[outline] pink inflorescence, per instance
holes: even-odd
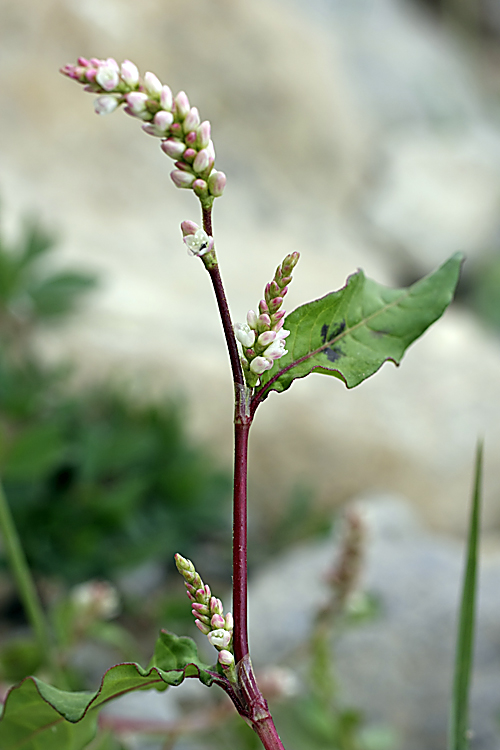
[[[109,114],[122,104],[126,113],[143,121],[143,131],[161,139],[161,147],[165,154],[174,160],[176,169],[171,172],[171,177],[176,187],[192,189],[202,202],[211,204],[214,198],[222,195],[226,182],[225,174],[214,169],[215,154],[209,120],[201,122],[197,108],[191,106],[185,92],[181,91],[174,97],[170,88],[162,83],[154,73],[146,72],[142,80],[135,64],[126,59],[120,66],[113,58],[103,59],[79,57],[76,65],[68,64],[60,69],[63,74],[85,85],[85,90],[98,95],[94,103],[96,114]]]
[[[247,324],[235,324],[235,335],[240,347],[240,356],[246,381],[249,387],[254,387],[262,374],[273,367],[274,362],[288,353],[285,347],[285,339],[291,332],[283,328],[286,312],[281,309],[284,297],[288,290],[288,286],[292,279],[292,272],[299,259],[299,252],[294,252],[286,257],[277,269],[273,280],[266,285],[264,297],[259,304],[259,315],[251,309],[247,315]]]

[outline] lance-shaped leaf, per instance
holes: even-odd
[[[155,649],[155,655],[149,668],[145,669],[134,663],[124,663],[113,667],[106,672],[97,692],[70,692],[59,690],[34,677],[27,677],[8,692],[0,722],[0,750],[83,750],[95,735],[99,708],[113,699],[136,690],[152,688],[163,690],[170,686],[177,686],[187,677],[198,677],[207,687],[216,682],[222,683],[224,679],[215,672],[211,672],[200,662],[195,643],[189,638],[162,632]]]
[[[302,378],[313,372],[331,375],[344,381],[348,388],[354,387],[376,372],[386,360],[390,360],[398,365],[407,347],[441,316],[452,300],[459,276],[462,255],[457,253],[432,274],[404,289],[390,289],[366,277],[361,270],[349,277],[344,288],[299,307],[286,318],[285,327],[291,332],[286,342],[288,353],[277,362],[279,369],[274,368],[261,376],[261,385],[254,398],[255,405],[272,390],[280,392],[286,390],[296,378]]]

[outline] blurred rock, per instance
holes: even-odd
[[[38,345],[47,359],[73,358],[83,380],[115,375],[140,398],[154,392],[160,399],[166,389],[188,394],[190,430],[198,438],[211,440],[229,465],[232,440],[232,387],[213,296],[202,267],[181,247],[179,223],[199,213],[192,197],[170,185],[170,163],[154,140],[141,133],[137,122],[119,113],[100,119],[92,113],[92,98],[56,71],[79,54],[128,57],[188,94],[212,123],[219,167],[229,174],[227,193],[214,209],[217,246],[234,320],[242,321],[285,254],[299,249],[303,254],[287,300],[289,309],[341,286],[358,265],[379,282],[393,285],[431,270],[456,248],[476,254],[496,241],[500,178],[499,128],[480,91],[467,51],[411,4],[402,0],[361,1],[237,0],[146,0],[139,5],[131,0],[49,0],[45,3],[4,1],[0,9],[0,69],[5,103],[0,114],[1,154],[0,193],[8,232],[23,211],[35,211],[61,235],[60,263],[91,267],[103,276],[103,285],[83,314],[63,329],[45,332]],[[314,377],[295,385],[278,403],[273,395],[257,417],[252,444],[252,486],[256,504],[276,514],[297,481],[318,489],[318,501],[328,508],[369,487],[401,491],[424,510],[427,521],[452,530],[463,529],[463,516],[455,499],[468,487],[474,443],[479,432],[486,437],[490,524],[500,523],[500,467],[490,459],[500,451],[499,341],[483,333],[470,316],[459,311],[438,324],[409,353],[398,373],[390,366],[350,394],[338,382]]]
[[[342,631],[336,646],[335,661],[345,704],[362,709],[370,720],[389,724],[397,730],[403,750],[439,750],[445,746],[460,585],[464,558],[464,546],[449,538],[425,532],[408,504],[394,497],[370,496],[356,504],[365,520],[367,535],[364,589],[375,596],[380,604],[380,615],[370,622]],[[250,590],[251,623],[250,634],[252,658],[257,666],[272,660],[292,662],[294,653],[303,656],[314,613],[325,600],[325,577],[336,555],[338,545],[330,540],[291,551],[272,564],[253,580]],[[500,706],[500,601],[497,595],[500,576],[500,546],[497,538],[482,556],[480,571],[480,589],[472,698],[471,726],[474,733],[474,747],[490,750],[497,745],[500,738],[496,721]],[[266,621],[265,638],[260,623]]]

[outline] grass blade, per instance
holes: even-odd
[[[455,670],[450,721],[448,750],[467,750],[469,746],[468,726],[469,710],[469,699],[475,619],[480,521],[482,468],[483,464],[483,447],[480,441],[477,447],[473,493],[468,536],[466,563],[461,600],[455,661]]]

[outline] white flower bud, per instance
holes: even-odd
[[[156,113],[153,119],[153,123],[156,129],[159,133],[164,134],[173,122],[173,116],[171,112],[161,110]]]
[[[194,175],[184,171],[178,170],[173,170],[170,174],[172,180],[177,187],[182,188],[190,188],[195,179]]]
[[[168,85],[163,85],[161,90],[160,97],[160,103],[163,109],[168,111],[172,111],[173,101],[173,97],[171,89]]]
[[[186,116],[190,110],[190,105],[189,100],[185,92],[181,90],[175,98],[176,109],[179,119],[183,120]]]
[[[94,109],[97,114],[102,115],[110,114],[112,112],[118,107],[118,101],[116,97],[109,95],[103,95],[94,100]]]
[[[256,313],[252,310],[250,310],[247,314],[247,320],[248,326],[252,329],[256,329],[257,319],[258,319]]]
[[[271,330],[272,331],[266,331],[259,335],[257,342],[260,346],[265,347],[272,343],[275,340],[277,335],[276,332]]]
[[[132,92],[128,94],[127,93],[126,98],[127,104],[132,113],[136,115],[140,114],[145,111],[148,98],[147,94],[140,92]]]
[[[161,145],[162,150],[171,158],[177,160],[181,157],[186,149],[185,144],[180,141],[173,139],[167,139],[162,142]]]
[[[160,96],[162,89],[162,83],[154,73],[150,72],[146,72],[144,76],[144,85],[148,93],[153,96]]]
[[[129,60],[123,60],[125,61],[121,64],[120,73],[122,80],[129,86],[134,87],[138,84],[139,80],[139,72],[137,67],[134,63]]]
[[[196,107],[192,107],[188,113],[184,121],[183,125],[183,129],[185,133],[198,129],[197,128],[200,124],[200,118],[198,110]]]

